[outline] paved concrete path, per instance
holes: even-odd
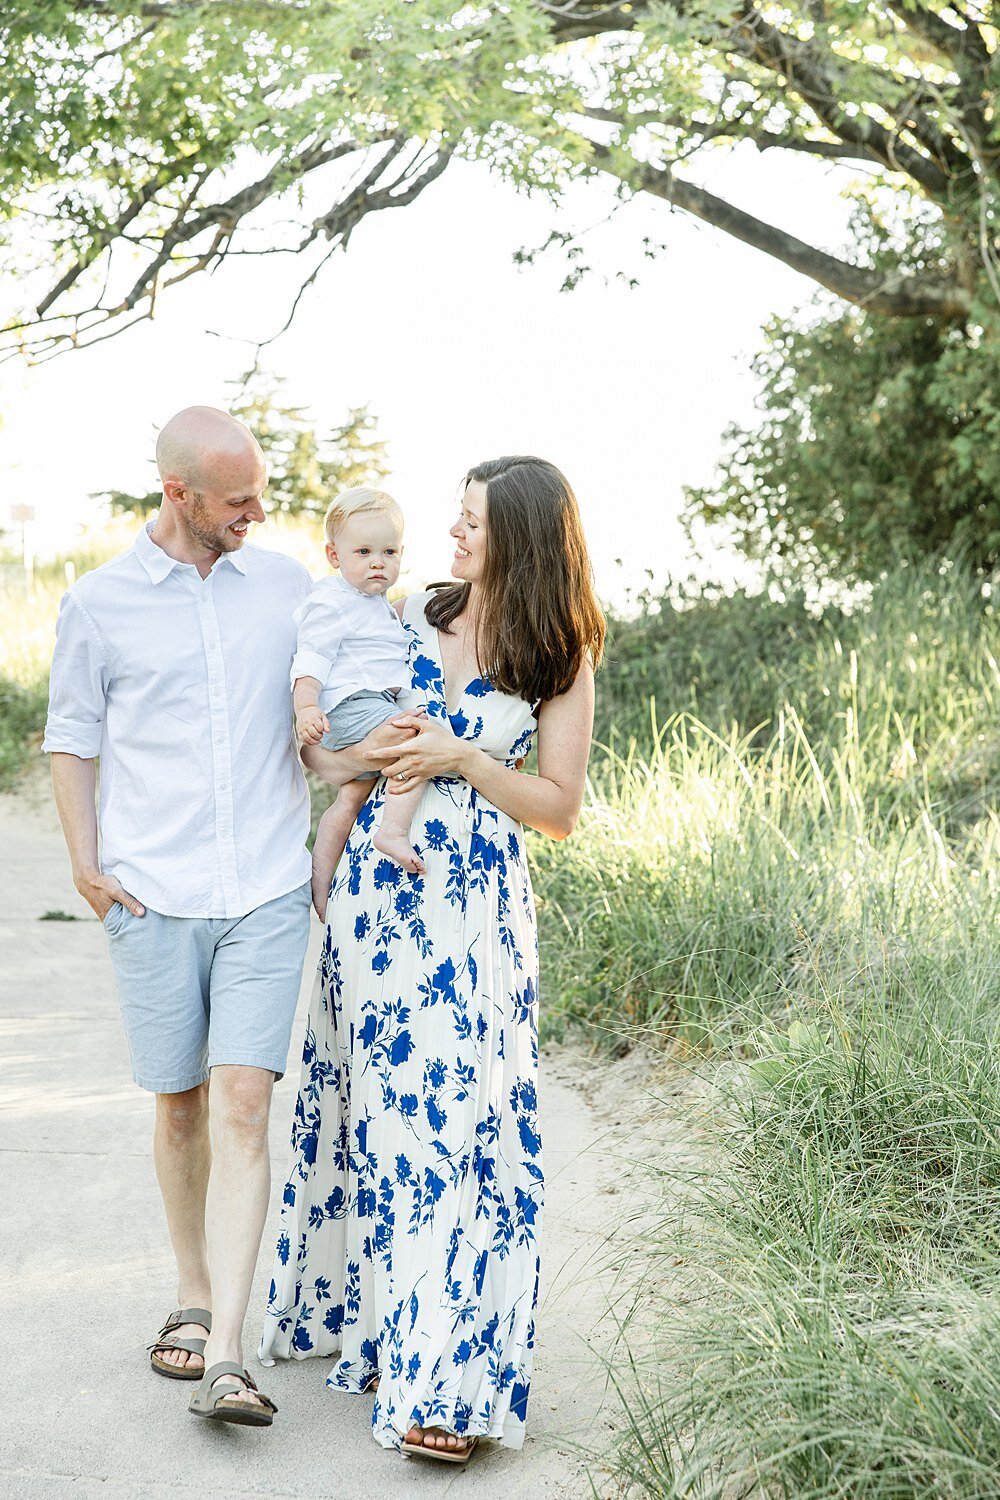
[[[527,1442],[520,1455],[485,1444],[466,1471],[384,1452],[370,1438],[370,1402],[325,1390],[325,1361],[310,1360],[260,1372],[281,1409],[273,1429],[264,1432],[194,1422],[185,1409],[189,1387],[152,1376],[143,1348],[175,1301],[173,1270],[150,1157],[151,1099],[132,1085],[101,925],[72,887],[61,837],[43,785],[36,777],[15,797],[0,797],[0,840],[5,897],[0,926],[0,1325],[0,1493],[12,1500],[167,1500],[240,1500],[377,1496],[382,1500],[447,1494],[552,1500],[612,1493],[608,1479],[595,1469],[593,1490],[579,1447],[603,1448],[615,1413],[593,1345],[607,1338],[597,1327],[610,1289],[594,1267],[615,1228],[618,1186],[609,1147],[614,1132],[589,1109],[580,1087],[587,1065],[556,1048],[543,1060],[541,1097],[548,1183],[539,1336]],[[272,1136],[275,1185],[282,1181],[297,1069],[294,1059],[313,963],[309,960],[289,1074],[276,1089]],[[248,1356],[258,1342],[277,1203],[267,1228],[245,1336]],[[76,921],[40,920],[49,910],[70,913]]]

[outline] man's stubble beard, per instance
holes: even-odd
[[[190,537],[199,544],[211,550],[222,552],[237,550],[245,539],[237,537],[225,526],[214,532],[208,523],[207,510],[200,495],[194,495],[188,515],[183,520]]]

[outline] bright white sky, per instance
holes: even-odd
[[[407,513],[407,575],[418,581],[446,575],[455,486],[471,463],[503,453],[533,452],[562,466],[578,493],[602,596],[620,599],[627,587],[687,574],[689,560],[676,519],[684,485],[711,478],[726,423],[750,416],[756,384],[748,367],[766,317],[807,303],[814,286],[777,263],[651,199],[637,199],[604,223],[614,203],[610,187],[577,184],[567,218],[501,184],[480,165],[456,164],[409,208],[368,217],[307,295],[293,328],[269,351],[269,370],[287,378],[287,398],[307,408],[320,431],[340,423],[351,406],[369,403],[389,444],[390,487]],[[9,365],[0,370],[0,525],[11,502],[36,506],[35,548],[41,554],[65,550],[97,515],[93,491],[153,487],[149,461],[157,429],[176,409],[192,403],[229,404],[232,379],[248,367],[250,341],[275,331],[284,320],[301,271],[289,255],[231,263],[210,279],[200,276],[162,300],[157,320],[99,346],[30,370]],[[775,151],[761,157],[747,146],[691,176],[814,243],[835,249],[845,238],[847,209],[839,194],[845,172]],[[518,247],[540,245],[556,223],[599,226],[583,239],[594,274],[569,295],[557,291],[568,267],[558,251],[521,270],[511,260]],[[709,559],[707,572],[730,577],[733,563],[721,554]],[[642,257],[643,236],[668,247],[652,261]],[[618,271],[641,276],[637,291],[615,279]],[[326,568],[318,537],[314,572]]]

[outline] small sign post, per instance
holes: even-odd
[[[29,503],[15,503],[10,506],[10,514],[12,524],[21,528],[22,551],[22,560],[25,576],[26,586],[30,591],[33,587],[33,578],[34,558],[28,539],[28,527],[35,521],[35,507]]]

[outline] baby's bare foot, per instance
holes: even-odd
[[[426,868],[423,862],[415,852],[406,837],[400,834],[392,834],[380,829],[373,839],[373,844],[375,848],[398,863],[406,870],[412,873],[424,873]]]

